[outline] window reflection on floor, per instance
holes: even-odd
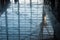
[[[2,19],[0,20],[0,29],[1,31],[0,31],[0,34],[1,36],[0,37],[1,39],[3,39],[3,40],[8,40],[6,39],[7,37],[6,35],[8,35],[8,38],[9,40],[19,40],[19,36],[21,40],[38,40],[39,39],[39,37],[41,38],[39,35],[40,34],[40,25],[42,21],[42,14],[43,14],[43,0],[36,0],[36,1],[32,0],[32,7],[30,7],[30,0],[19,0],[19,10],[18,10],[18,3],[14,4],[14,1],[13,0],[10,0],[11,1],[11,3],[9,7],[6,12],[5,12],[1,15],[0,19]],[[53,29],[52,29],[52,26],[50,21],[48,15],[47,15],[47,23],[48,23],[48,26],[47,25],[48,29],[52,36],[53,35]],[[45,28],[44,28],[44,33],[43,34],[48,34]],[[19,16],[18,14],[20,14]],[[9,28],[7,29],[7,27]],[[21,33],[19,34],[19,32]],[[6,20],[8,20],[6,21]],[[19,12],[18,12],[19,11]],[[20,28],[19,27],[20,27]],[[7,29],[7,30],[6,29]],[[8,30],[8,31],[7,30]],[[6,31],[7,31],[7,32]],[[8,33],[8,34],[7,34]],[[47,37],[48,37],[48,36]]]

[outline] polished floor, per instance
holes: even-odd
[[[47,10],[46,13],[47,11],[46,18],[47,16],[46,23],[47,21],[47,26],[43,28],[44,29],[42,34],[41,32],[42,30],[41,31],[42,24],[41,26],[42,22],[43,16],[43,6],[45,6],[41,3],[39,4],[37,3],[33,3],[31,8],[30,5],[30,4],[23,3],[19,4],[19,8],[18,5],[18,3],[14,4],[15,3],[12,3],[8,5],[10,6],[6,9],[8,10],[2,14],[0,18],[0,40],[8,40],[6,39],[11,40],[20,40],[18,39],[23,40],[35,40],[48,39],[52,37],[53,37],[54,32],[53,29],[50,18],[49,18]],[[43,34],[43,37],[40,35]],[[46,9],[48,9],[47,7]]]

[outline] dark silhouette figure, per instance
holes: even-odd
[[[10,0],[0,0],[0,15],[1,17],[2,13],[6,11],[10,3]],[[18,2],[18,0],[13,0],[16,2],[14,3]]]
[[[14,3],[18,2],[18,0],[13,0],[16,2]]]
[[[8,9],[8,5],[10,2],[10,0],[0,0],[0,17],[5,10],[6,12],[7,7]]]

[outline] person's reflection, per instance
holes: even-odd
[[[46,17],[46,15],[43,16],[43,21],[42,22],[44,26],[47,26]]]
[[[47,14],[43,13],[42,22],[40,24],[40,32],[39,36],[40,34],[40,39],[43,39],[43,30],[47,25],[46,19],[46,15]]]
[[[46,25],[47,27],[46,17],[46,13],[44,11],[43,15],[42,19],[43,17],[42,22],[45,27]]]

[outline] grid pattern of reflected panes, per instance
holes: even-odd
[[[33,0],[18,0],[20,1],[15,4],[13,1],[14,0],[11,0],[11,4],[9,4],[9,6],[6,11],[6,12],[3,13],[0,18],[1,19],[0,22],[0,31],[1,29],[0,34],[0,40],[39,40],[40,26],[41,21],[42,23],[42,19],[43,7],[43,0],[35,0],[37,1]],[[51,25],[50,21],[46,21],[49,23],[50,27],[51,26],[50,23]],[[45,31],[43,32],[47,34],[47,32]],[[48,20],[50,19],[48,18],[47,18]],[[50,31],[53,33],[51,30]],[[53,28],[49,28],[51,29]]]

